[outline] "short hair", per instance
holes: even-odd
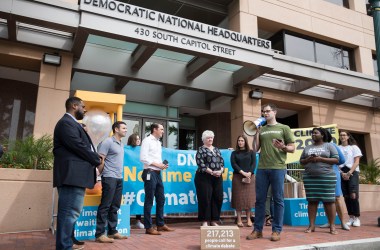
[[[321,127],[316,127],[312,129],[312,133],[315,130],[319,131],[323,137],[323,142],[327,142],[331,141],[332,138],[331,135],[329,137],[329,132],[325,129]]]
[[[152,123],[151,126],[151,134],[153,134],[154,129],[158,129],[160,124],[161,125],[163,124],[156,123]]]
[[[204,142],[207,137],[215,137],[214,132],[210,130],[205,130],[202,134],[202,142]]]
[[[239,135],[236,140],[236,151],[250,151],[250,147],[248,143],[248,139],[247,136],[243,135]],[[238,142],[239,138],[243,138],[245,143],[244,144],[244,148],[246,149],[242,150],[241,150],[238,144]]]
[[[138,146],[137,143],[137,137],[138,137],[140,136],[134,133],[130,135],[127,142],[127,145],[129,145],[133,147]]]
[[[79,105],[82,101],[83,100],[77,97],[71,97],[67,99],[65,103],[66,112],[67,111],[69,111],[71,109],[72,105]]]
[[[262,105],[261,110],[262,110],[266,107],[270,107],[273,111],[277,111],[278,109],[278,108],[275,104],[271,103],[267,103],[269,104]]]
[[[340,130],[339,132],[339,136],[341,132],[342,132],[346,133],[349,138],[348,139],[348,145],[357,145],[357,143],[355,139],[350,132],[349,132],[345,130]],[[340,139],[340,136],[339,138],[339,145],[343,144],[342,143]]]
[[[122,124],[126,125],[126,123],[122,121],[117,121],[112,125],[112,129],[113,133],[117,132],[115,131],[117,127],[119,129],[121,124]]]

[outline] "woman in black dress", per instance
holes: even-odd
[[[198,219],[202,222],[202,226],[208,226],[209,221],[211,226],[217,226],[217,223],[220,219],[220,214],[223,201],[223,181],[222,174],[224,170],[224,161],[218,148],[213,146],[214,132],[207,130],[202,133],[202,140],[204,145],[199,148],[196,154],[196,160],[198,167],[194,180],[196,189],[198,204]]]
[[[243,227],[241,215],[243,210],[246,210],[247,224],[248,227],[252,227],[251,214],[251,210],[254,206],[255,200],[255,181],[254,174],[256,162],[256,158],[255,153],[251,150],[249,146],[247,137],[244,135],[239,135],[237,139],[236,149],[231,155],[231,165],[234,170],[232,184],[232,194],[231,207],[236,209],[237,217],[237,226]]]

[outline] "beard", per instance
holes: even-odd
[[[84,112],[82,112],[78,110],[76,111],[75,112],[75,118],[78,120],[82,120],[84,117]]]

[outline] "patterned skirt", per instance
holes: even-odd
[[[256,200],[255,183],[255,177],[251,177],[251,181],[249,184],[245,183],[242,182],[243,176],[243,175],[234,173],[233,175],[232,186],[232,190],[231,207],[237,210],[237,211],[241,211],[253,208]]]
[[[334,172],[333,173],[325,174],[317,176],[311,175],[309,175],[306,173],[303,174],[303,179],[306,193],[306,197],[308,201],[335,202],[335,194],[336,180],[336,176]]]

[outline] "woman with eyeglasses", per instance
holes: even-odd
[[[341,130],[339,136],[339,146],[345,156],[346,162],[340,166],[341,176],[341,182],[342,190],[348,213],[350,217],[348,222],[346,223],[348,226],[359,227],[360,225],[360,221],[359,188],[359,162],[362,155],[361,151],[357,145],[356,141],[349,132]]]
[[[308,204],[309,227],[305,231],[305,233],[310,233],[315,231],[315,222],[318,205],[320,201],[323,203],[330,227],[330,233],[336,235],[337,233],[334,222],[336,213],[335,200],[336,175],[333,169],[333,165],[338,163],[339,156],[336,148],[332,144],[328,142],[329,136],[326,129],[320,127],[318,128],[313,128],[312,135],[313,144],[306,146],[300,158],[300,163],[306,168],[303,174],[303,178]]]

